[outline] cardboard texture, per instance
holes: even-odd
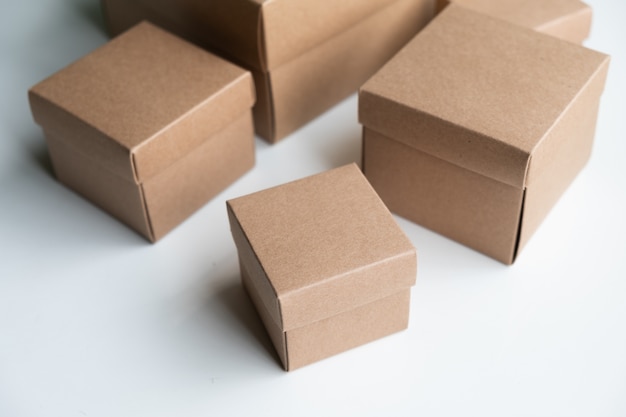
[[[237,0],[187,1],[161,0],[156,2],[145,0],[103,0],[103,9],[110,32],[115,35],[143,19],[149,20],[203,47],[213,51],[241,65],[253,73],[258,98],[254,110],[255,132],[270,142],[275,142],[285,137],[352,93],[414,36],[434,16],[435,0],[349,0],[338,2],[311,0],[290,1],[284,0]]]
[[[159,239],[254,165],[254,143],[251,108],[255,99],[251,74],[148,23],[142,23],[107,44],[36,85],[28,93],[34,119],[45,131],[55,172],[59,180],[107,211],[153,242]]]
[[[438,0],[437,7],[439,11],[443,10],[448,4],[452,3],[516,24],[572,42],[580,44],[589,36],[592,22],[592,8],[580,0]]]
[[[358,168],[353,164],[280,186],[228,201],[227,205],[232,234],[238,250],[243,282],[266,327],[286,370],[292,370],[407,327],[410,290],[416,279],[416,255],[415,250]]]
[[[363,160],[365,174],[381,197],[392,211],[508,264],[512,263],[551,208],[588,160],[592,145],[598,108],[608,69],[609,56],[457,6],[451,5],[361,88],[359,100],[359,118],[364,127]]]

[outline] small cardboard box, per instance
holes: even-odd
[[[352,164],[280,186],[228,201],[227,205],[232,234],[238,250],[243,284],[250,295],[286,370],[292,370],[392,333],[405,329],[408,324],[410,289],[416,278],[416,251],[356,165]]]
[[[599,103],[608,70],[609,57],[581,46],[523,28],[452,4],[361,88],[359,100],[359,118],[364,127],[363,160],[365,174],[391,211],[469,246],[509,265],[561,195],[588,160],[592,146]]]
[[[572,42],[580,44],[589,36],[592,22],[592,8],[580,0],[438,0],[438,9],[441,10],[451,3],[455,4],[532,29]]]
[[[103,0],[103,8],[110,32],[116,34],[142,19],[146,19],[223,56],[253,72],[258,98],[254,110],[256,132],[270,142],[275,142],[291,133],[355,91],[424,26],[434,17],[435,0],[344,0],[340,1],[320,0],[216,0],[209,2],[164,0],[157,2],[146,0]]]
[[[251,110],[255,97],[251,74],[148,23],[142,23],[33,87],[28,93],[34,120],[44,129],[54,169],[59,180],[131,227],[151,241],[159,239],[254,165],[254,140]]]

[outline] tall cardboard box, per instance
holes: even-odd
[[[148,23],[142,23],[33,87],[28,93],[34,119],[44,129],[55,173],[60,181],[125,223],[151,241],[159,239],[254,165],[254,140],[251,108],[256,98],[250,73]]]
[[[275,142],[299,128],[356,90],[424,26],[434,16],[435,0],[344,0],[340,1],[320,0],[193,0],[181,2],[174,0],[103,0],[103,10],[111,33],[116,34],[143,19],[149,20],[236,63],[253,72],[258,98],[254,109],[255,131],[270,142]]]
[[[363,126],[363,161],[365,174],[391,211],[469,246],[507,264],[512,263],[549,211],[588,160],[591,152],[599,103],[609,64],[609,56],[451,4],[381,70],[362,87],[359,98],[359,118]]]
[[[292,370],[406,328],[408,323],[410,288],[416,281],[416,251],[356,165],[352,164],[297,181],[228,201],[227,205],[232,234],[238,250],[243,284],[250,295],[286,370]]]
[[[589,36],[592,22],[592,8],[580,0],[438,0],[438,10],[444,9],[448,4],[452,3],[495,17],[563,39],[580,44]]]

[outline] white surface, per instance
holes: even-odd
[[[282,372],[258,318],[238,282],[236,254],[227,223],[224,200],[360,159],[360,129],[356,120],[356,98],[349,99],[273,148],[258,140],[258,166],[155,246],[53,180],[42,132],[31,120],[25,92],[30,86],[105,42],[95,0],[41,0],[35,4],[4,1],[0,7],[0,92],[0,413],[1,417],[294,415],[425,416],[626,416],[626,201],[626,145],[624,141],[626,4],[620,1],[589,0],[595,11],[593,35],[586,45],[614,55],[603,99],[593,158],[511,268],[399,218],[399,222],[419,251],[418,282],[414,289],[409,330],[291,373]]]

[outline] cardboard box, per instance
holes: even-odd
[[[341,1],[301,0],[296,2],[289,0],[260,1],[256,0],[214,0],[210,2],[163,0],[156,2],[145,0],[103,0],[103,8],[110,32],[116,34],[142,19],[146,19],[223,56],[253,72],[258,98],[254,111],[256,133],[271,142],[275,142],[291,133],[355,91],[425,25],[434,15],[435,0],[345,0]]]
[[[251,108],[255,99],[251,74],[148,23],[142,23],[98,49],[33,87],[29,92],[30,105],[35,120],[45,132],[55,172],[59,180],[124,222],[151,241],[159,239],[254,165],[254,141]]]
[[[592,8],[580,0],[438,0],[438,10],[445,8],[448,4],[452,3],[495,17],[563,39],[580,44],[589,36],[592,22]]]
[[[227,205],[232,234],[239,253],[242,281],[263,321],[286,370],[292,370],[406,328],[408,324],[410,288],[416,280],[416,251],[356,165],[352,164],[280,186],[228,201]]]
[[[391,211],[458,241],[505,263],[510,264],[561,195],[588,160],[592,146],[599,102],[609,65],[609,56],[457,6],[452,4],[361,88],[359,99],[359,118],[364,127],[363,160],[365,174]]]

